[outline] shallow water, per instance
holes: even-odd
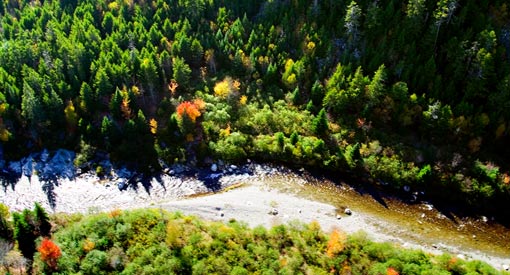
[[[467,251],[479,251],[489,257],[510,258],[510,229],[494,222],[485,220],[481,218],[460,218],[451,214],[443,214],[432,205],[425,203],[408,204],[391,197],[379,197],[366,193],[362,194],[344,183],[336,184],[326,180],[322,181],[310,179],[305,180],[301,177],[290,174],[280,175],[276,174],[271,176],[271,180],[265,181],[267,185],[283,192],[295,194],[299,196],[333,205],[338,209],[338,213],[342,213],[345,208],[351,209],[353,213],[360,212],[374,216],[374,225],[386,233],[397,237],[402,240],[412,242],[422,246],[462,255]]]

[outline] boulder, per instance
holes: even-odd
[[[352,215],[352,211],[348,208],[347,207],[344,211],[345,214],[348,215]]]
[[[216,172],[218,169],[218,168],[217,164],[213,163],[210,168],[212,172]]]

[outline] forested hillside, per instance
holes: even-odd
[[[0,6],[0,138],[5,159],[16,159],[42,148],[69,148],[79,152],[75,165],[82,166],[104,152],[119,165],[125,164],[140,170],[159,168],[158,159],[170,162],[206,163],[211,160],[243,161],[247,158],[323,168],[367,177],[396,188],[407,185],[416,190],[425,190],[434,197],[467,204],[483,210],[503,209],[510,198],[509,152],[510,110],[510,17],[506,1],[445,0],[315,1],[163,0],[85,1],[1,1]]]

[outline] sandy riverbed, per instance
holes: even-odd
[[[150,207],[162,208],[171,211],[180,211],[186,214],[196,215],[209,220],[227,221],[233,219],[245,222],[251,226],[263,225],[269,227],[274,225],[296,221],[307,223],[317,221],[326,232],[336,227],[348,233],[363,231],[373,240],[390,242],[404,247],[421,249],[433,253],[448,253],[470,259],[476,259],[485,261],[499,269],[510,263],[508,259],[489,255],[485,252],[473,250],[465,251],[453,245],[439,245],[428,243],[419,243],[398,234],[402,229],[382,219],[352,207],[353,214],[349,216],[342,214],[339,220],[336,215],[340,212],[335,206],[301,197],[291,192],[278,190],[267,184],[272,178],[266,173],[256,173],[252,175],[232,175],[223,177],[218,181],[222,188],[240,185],[227,191],[214,193],[201,181],[191,178],[182,178],[164,175],[157,181],[153,179],[148,189],[140,185],[137,189],[131,188],[120,192],[115,182],[102,181],[92,176],[83,176],[71,181],[63,180],[54,189],[56,205],[53,212],[77,212],[86,213],[119,209],[126,209]],[[46,193],[41,189],[42,185],[35,176],[30,181],[25,176],[17,184],[15,189],[7,188],[5,192],[0,192],[0,202],[9,206],[11,210],[19,211],[25,208],[32,208],[35,201],[51,210]],[[294,176],[295,185],[304,184],[305,180]],[[274,208],[278,211],[277,215],[269,214]]]

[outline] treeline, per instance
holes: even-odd
[[[263,227],[249,228],[244,224],[232,220],[227,223],[209,222],[177,213],[168,213],[161,210],[146,209],[123,212],[119,210],[87,216],[60,214],[52,218],[52,235],[30,240],[34,251],[30,259],[26,258],[25,252],[20,253],[10,245],[3,253],[0,271],[24,274],[67,274],[244,274],[384,274],[390,275],[403,274],[505,274],[480,261],[467,261],[448,255],[435,256],[418,250],[405,250],[388,243],[373,243],[362,232],[349,237],[337,229],[328,234],[324,233],[316,222],[304,224],[279,225],[269,229]],[[0,229],[10,222],[2,217]],[[1,235],[0,244],[7,242]],[[22,239],[18,239],[20,251]]]
[[[510,18],[506,2],[465,0],[353,1],[121,1],[0,1],[0,138],[5,159],[15,159],[42,148],[70,148],[80,153],[75,164],[83,169],[90,168],[90,160],[105,153],[118,164],[124,164],[140,170],[159,169],[159,161],[203,163],[219,158],[234,162],[250,158],[316,167],[362,175],[397,188],[407,185],[425,191],[437,198],[466,204],[485,211],[503,209],[510,196],[508,136],[510,116]]]

